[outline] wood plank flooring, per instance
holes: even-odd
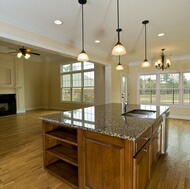
[[[39,116],[51,113],[56,113],[53,111],[32,111],[14,116],[0,117],[0,189],[73,189],[48,173],[43,169],[42,148],[42,139],[41,130],[42,132],[41,121]]]
[[[43,169],[42,147],[41,124],[40,116],[58,112],[54,111],[37,110],[27,112],[27,113],[4,117],[0,117],[0,189],[72,189],[71,187],[65,184],[53,176]],[[156,170],[153,175],[148,189],[190,189],[190,121],[184,120],[179,120],[171,119],[169,122],[169,147],[167,151],[167,154],[161,157],[157,165]]]
[[[156,167],[156,170],[153,175],[149,186],[148,189],[190,189],[190,121],[188,120],[184,120],[170,119],[169,122],[169,146],[166,154],[160,157],[159,161]]]

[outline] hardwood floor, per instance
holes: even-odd
[[[60,181],[43,169],[42,149],[41,124],[40,116],[57,112],[55,111],[42,111],[38,110],[36,111],[30,111],[26,113],[14,115],[15,116],[0,117],[0,189],[72,189],[72,188]],[[148,189],[190,189],[190,121],[184,120],[179,120],[171,119],[169,122],[169,146],[166,154],[160,158],[155,171],[151,179]]]
[[[190,189],[190,121],[188,120],[184,120],[170,119],[169,122],[169,146],[166,154],[160,157],[160,158],[156,167],[156,170],[153,175],[149,186],[148,189]]]
[[[73,189],[60,181],[43,169],[42,149],[41,122],[39,116],[50,113],[54,113],[54,111],[31,111],[24,114],[19,114],[15,116],[0,117],[0,189]]]

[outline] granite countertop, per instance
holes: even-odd
[[[127,105],[126,112],[136,109],[147,110],[152,110],[157,111],[147,118],[140,118],[134,117],[122,116],[123,110],[122,104],[117,103],[109,104],[84,108],[57,113],[55,114],[47,115],[40,117],[42,120],[62,125],[70,127],[79,128],[107,135],[121,138],[131,140],[135,140],[150,127],[151,127],[158,118],[165,112],[170,109],[168,106],[143,105]]]

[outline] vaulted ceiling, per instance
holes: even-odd
[[[189,0],[119,0],[120,8],[120,27],[122,28],[121,37],[121,41],[127,50],[127,54],[123,56],[121,60],[123,64],[131,63],[144,60],[144,26],[141,21],[149,20],[147,27],[147,42],[148,58],[152,63],[156,57],[160,54],[162,47],[166,49],[165,53],[170,54],[174,57],[181,57],[190,55],[190,4]],[[56,55],[56,42],[54,45],[54,50],[42,45],[40,40],[34,44],[30,35],[26,35],[19,38],[16,32],[16,27],[33,34],[45,37],[59,43],[59,50],[62,43],[63,49],[59,51],[59,55],[69,55],[68,50],[65,50],[65,45],[69,47],[72,57],[77,57],[81,50],[81,6],[77,0],[58,0],[54,1],[40,0],[31,0],[33,1],[18,0],[11,1],[5,0],[0,0],[0,30],[1,38],[0,51],[7,52],[12,51],[12,49],[19,48],[24,45],[35,51],[41,52],[41,51],[52,54],[53,51]],[[87,4],[84,5],[85,46],[86,51],[90,57],[102,57],[107,60],[116,62],[119,60],[111,54],[112,49],[117,41],[117,34],[116,30],[117,26],[116,8],[117,0],[87,0]],[[13,31],[10,31],[6,28],[1,28],[5,24],[15,28],[15,37]],[[57,19],[61,20],[64,23],[61,25],[55,25],[53,21]],[[158,33],[164,33],[164,37],[158,37]],[[95,43],[95,40],[100,40],[100,43]]]

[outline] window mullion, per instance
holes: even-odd
[[[179,81],[179,96],[180,104],[182,107],[183,103],[183,94],[184,90],[183,81],[183,72],[180,72],[182,73],[178,73],[180,74]]]
[[[84,102],[84,72],[83,70],[81,74],[82,74],[81,78],[82,77],[81,83],[82,81],[81,86],[81,93],[82,91],[81,99],[82,97],[81,101]]]
[[[160,105],[160,75],[158,72],[156,75],[156,105]]]

